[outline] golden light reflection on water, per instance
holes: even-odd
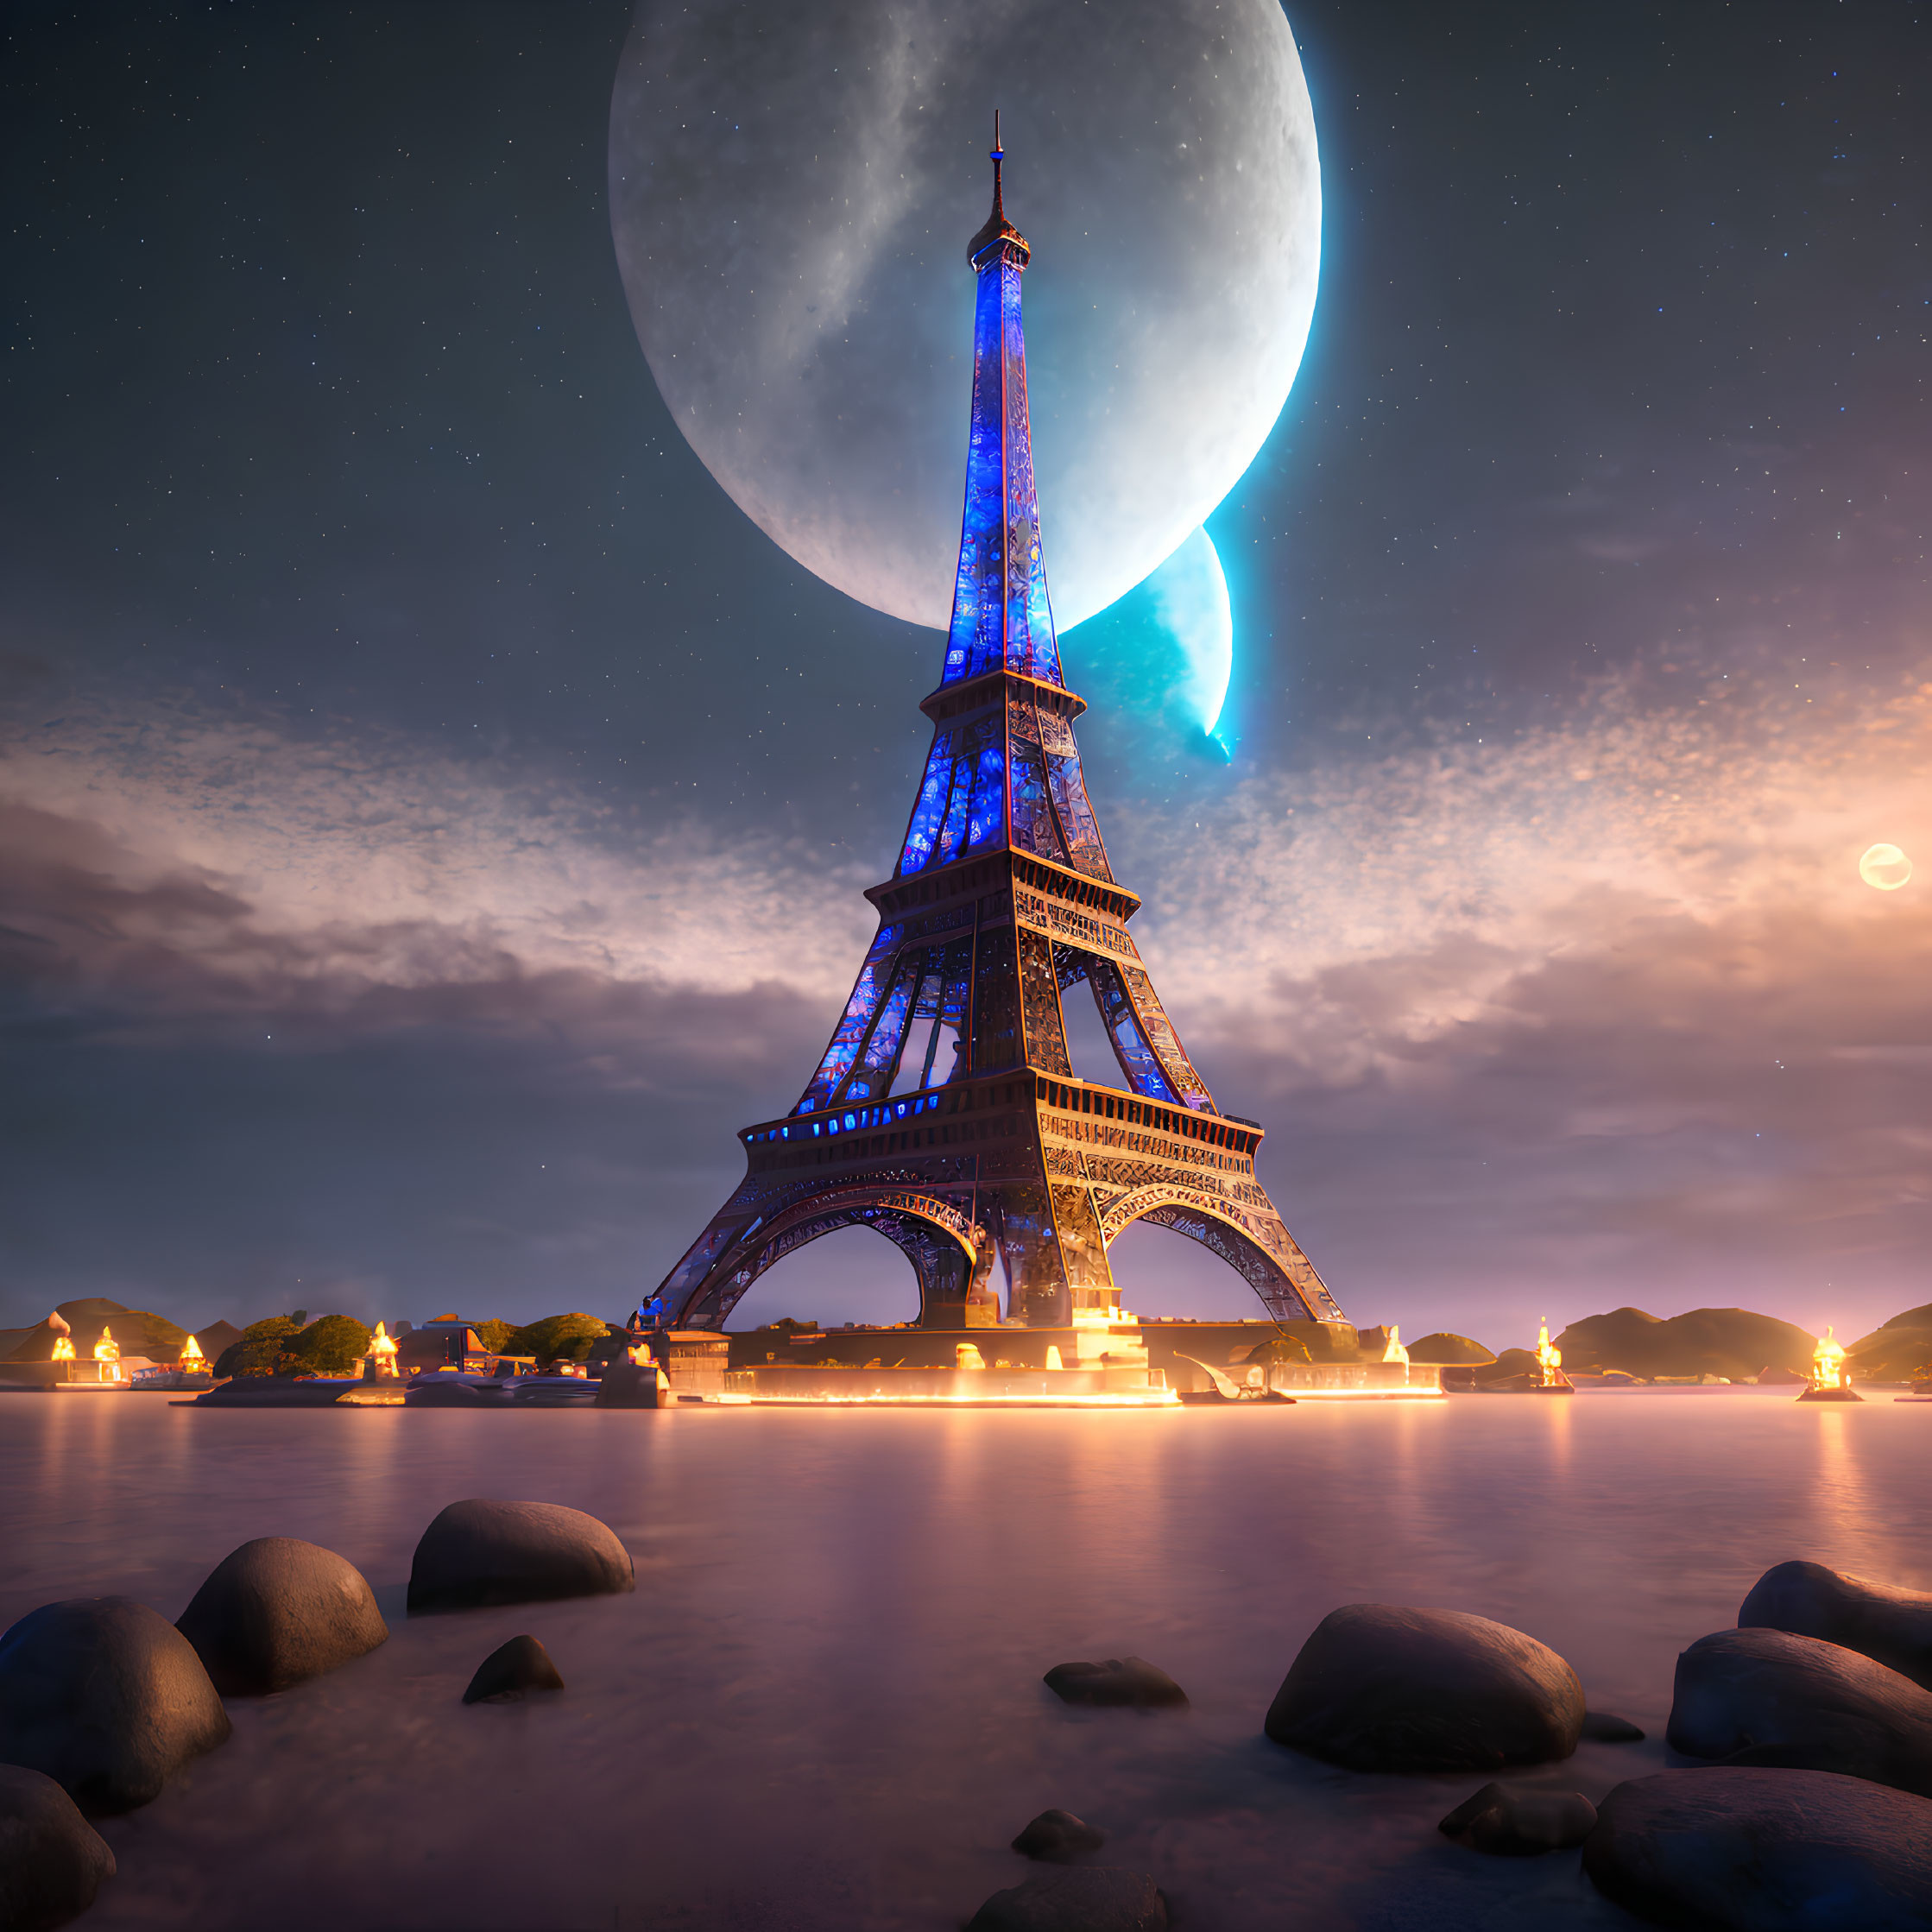
[[[1782,1391],[1723,1390],[1211,1408],[1139,1416],[879,1409],[528,1413],[193,1411],[142,1395],[0,1399],[0,1625],[51,1599],[126,1588],[173,1618],[218,1559],[251,1535],[295,1534],[340,1550],[377,1585],[393,1633],[381,1651],[308,1689],[237,1708],[237,1738],[148,1811],[106,1826],[125,1876],[90,1924],[388,1924],[399,1887],[420,1882],[425,1842],[628,1841],[641,1816],[679,1821],[652,1840],[649,1904],[661,1917],[757,1922],[761,1899],[836,1897],[881,1932],[957,1923],[1015,1874],[1006,1840],[1034,1811],[1061,1803],[1116,1832],[1108,1856],[1214,1899],[1225,1932],[1301,1923],[1393,1923],[1444,1803],[1432,1784],[1373,1791],[1264,1748],[1260,1717],[1307,1631],[1344,1601],[1427,1604],[1494,1617],[1556,1645],[1594,1696],[1652,1730],[1653,1744],[1564,1767],[1595,1798],[1615,1779],[1660,1768],[1674,1657],[1689,1640],[1732,1622],[1745,1589],[1771,1563],[1802,1556],[1923,1589],[1932,1585],[1932,1511],[1922,1481],[1932,1407],[1799,1405]],[[416,1537],[442,1506],[464,1495],[521,1497],[584,1507],[616,1527],[639,1565],[634,1596],[408,1619],[395,1602]],[[435,1923],[629,1925],[637,1872],[622,1860],[485,1859],[438,1867]],[[1184,1720],[1066,1712],[1039,1684],[1053,1663],[1137,1652],[1173,1674],[1193,1700]],[[461,1689],[489,1649],[523,1628],[543,1637],[572,1688],[556,1705],[462,1712]],[[1464,1923],[1502,1924],[1520,1904],[1506,1860],[1468,1861]],[[309,1866],[294,1888],[281,1854],[290,1821],[358,1856]]]

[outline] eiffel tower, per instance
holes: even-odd
[[[1198,1241],[1241,1273],[1275,1319],[1341,1321],[1342,1313],[1253,1174],[1261,1127],[1221,1113],[1181,1045],[1126,927],[1141,901],[1114,880],[1084,786],[1071,723],[1086,707],[1064,683],[1044,568],[1031,449],[1020,291],[1029,245],[1004,217],[996,117],[992,214],[968,248],[976,285],[973,395],[962,541],[942,681],[921,704],[936,731],[893,876],[867,892],[881,921],[828,1048],[791,1114],[742,1130],[747,1177],[637,1316],[639,1327],[718,1329],[760,1275],[802,1244],[845,1226],[868,1225],[900,1247],[918,1276],[923,1326],[977,1329],[1002,1321],[993,1263],[1004,1261],[1009,1325],[1083,1328],[1121,1317],[1108,1247],[1134,1221],[1160,1223]],[[1121,1070],[1118,1086],[1074,1077],[1062,1007],[1083,987],[1095,1001]]]

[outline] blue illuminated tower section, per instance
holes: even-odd
[[[1084,784],[1072,727],[1085,703],[1064,686],[1053,624],[1031,449],[1020,286],[1032,251],[1003,212],[1002,152],[995,127],[993,211],[967,250],[975,275],[974,382],[960,552],[941,683],[922,703],[935,732],[894,874],[868,893],[881,922],[824,1056],[790,1114],[742,1130],[747,1178],[640,1311],[647,1324],[717,1327],[761,1272],[801,1244],[842,1226],[868,1225],[896,1244],[914,1267],[926,1325],[1058,1327],[1119,1317],[1108,1247],[1133,1221],[1150,1220],[1198,1240],[1241,1272],[1278,1319],[1340,1320],[1341,1312],[1253,1175],[1260,1127],[1221,1115],[1161,1005],[1127,928],[1141,901],[1114,879]],[[1063,1001],[1084,987],[1105,1029],[1120,1078],[1076,1078],[1069,1058]]]

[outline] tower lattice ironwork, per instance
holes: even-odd
[[[968,249],[977,278],[972,409],[961,549],[942,680],[921,704],[936,730],[893,876],[867,892],[881,921],[824,1058],[789,1115],[743,1129],[746,1178],[639,1313],[645,1326],[718,1327],[762,1272],[803,1244],[844,1226],[868,1225],[899,1246],[917,1272],[925,1325],[977,1329],[1001,1320],[994,1262],[1003,1260],[1010,1320],[1040,1328],[1102,1318],[1119,1307],[1107,1250],[1138,1219],[1165,1225],[1203,1243],[1244,1276],[1278,1319],[1341,1320],[1341,1311],[1254,1176],[1260,1127],[1221,1114],[1156,994],[1127,925],[1141,901],[1114,880],[1083,780],[1071,723],[1086,707],[1064,685],[1046,586],[1032,459],[1020,292],[1030,248],[1004,216],[997,129],[992,213]],[[1085,986],[1118,1058],[1123,1084],[1095,1084],[1072,1074],[1062,1001]]]

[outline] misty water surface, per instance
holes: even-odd
[[[247,1537],[293,1534],[339,1550],[369,1575],[393,1630],[388,1645],[348,1669],[275,1698],[231,1702],[236,1736],[142,1811],[101,1825],[121,1864],[86,1926],[388,1927],[502,1932],[668,1926],[949,1929],[1030,1869],[1006,1843],[1040,1809],[1065,1806],[1114,1834],[1102,1860],[1153,1872],[1184,1928],[1604,1926],[1632,1923],[1593,1894],[1575,1855],[1489,1859],[1441,1840],[1434,1823],[1481,1779],[1358,1777],[1285,1752],[1260,1736],[1264,1709],[1307,1632],[1338,1604],[1373,1600],[1474,1611],[1526,1629],[1571,1659],[1595,1706],[1631,1716],[1652,1733],[1642,1746],[1594,1746],[1532,1778],[1601,1797],[1619,1778],[1660,1769],[1674,1657],[1689,1640],[1725,1625],[1762,1569],[1795,1555],[1929,1588],[1928,1405],[1798,1406],[1786,1392],[1742,1389],[1127,1415],[781,1410],[627,1412],[195,1411],[150,1396],[0,1399],[0,1620],[58,1597],[125,1592],[177,1617],[209,1568]],[[637,1560],[635,1595],[408,1619],[401,1603],[414,1539],[445,1503],[477,1495],[565,1502],[608,1520]],[[1185,1714],[1067,1711],[1039,1683],[1053,1663],[1133,1652],[1170,1670],[1193,1698]],[[459,1695],[483,1656],[520,1630],[543,1638],[569,1685],[560,1696],[465,1709]]]

